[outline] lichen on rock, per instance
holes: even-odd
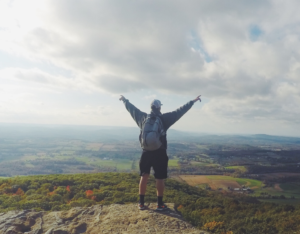
[[[19,211],[12,211],[0,214],[0,234],[77,234],[84,233],[88,234],[121,233],[135,234],[148,233],[178,233],[207,234],[207,232],[197,229],[182,219],[181,215],[176,212],[174,208],[174,204],[169,203],[170,210],[162,212],[155,211],[156,204],[149,204],[148,209],[142,211],[138,209],[137,204],[128,204],[124,205],[116,204],[106,206],[98,205],[90,207],[76,207],[67,211],[45,212],[36,212],[31,210]]]

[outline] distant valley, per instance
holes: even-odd
[[[168,137],[169,175],[177,180],[206,189],[230,192],[244,192],[243,188],[249,188],[247,194],[266,200],[296,203],[300,198],[300,186],[298,182],[300,177],[300,138],[263,135],[214,135],[193,133],[169,130]],[[20,175],[61,174],[109,172],[138,172],[138,164],[141,151],[138,140],[139,128],[113,127],[74,126],[18,125],[0,124],[0,177],[10,177]],[[187,176],[195,176],[192,180]]]

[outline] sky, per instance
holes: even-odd
[[[89,0],[0,0],[0,122],[5,123],[58,124],[114,126],[136,126],[124,106],[118,99],[123,94],[131,103],[144,112],[149,112],[151,101],[155,98],[163,102],[162,113],[171,112],[201,94],[202,102],[195,103],[191,110],[172,127],[177,130],[207,133],[250,134],[263,134],[299,136],[300,118],[300,42],[299,38],[300,32],[300,2],[296,0],[285,1],[277,0],[234,0],[210,0],[170,1],[164,0],[142,1]]]

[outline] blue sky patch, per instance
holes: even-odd
[[[262,35],[263,31],[261,30],[259,26],[255,25],[252,25],[250,28],[250,39],[253,41],[259,40],[257,39]]]
[[[199,52],[203,55],[206,62],[208,63],[212,61],[212,59],[208,53],[204,48],[202,40],[200,38],[195,31],[191,30],[191,34],[192,38],[190,42],[189,43],[190,46],[194,49]]]

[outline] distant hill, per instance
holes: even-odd
[[[126,127],[104,126],[94,126],[52,125],[33,125],[11,124],[0,124],[0,138],[58,138],[77,139],[93,141],[107,141],[130,140],[137,140],[139,135],[140,131],[138,127]],[[168,136],[172,139],[181,139],[185,137],[189,137],[192,138],[196,136],[201,136],[202,134],[184,132],[171,129],[168,132]]]
[[[91,141],[96,141],[109,142],[129,140],[137,140],[140,132],[138,127],[99,126],[85,126],[63,125],[44,125],[22,124],[6,124],[2,123],[0,126],[0,138],[53,138],[76,139]],[[287,144],[300,144],[300,138],[298,137],[274,136],[262,134],[250,135],[220,135],[190,132],[181,131],[170,129],[167,132],[169,141],[196,142],[206,144],[246,144],[250,145],[269,144],[274,144],[278,143]]]

